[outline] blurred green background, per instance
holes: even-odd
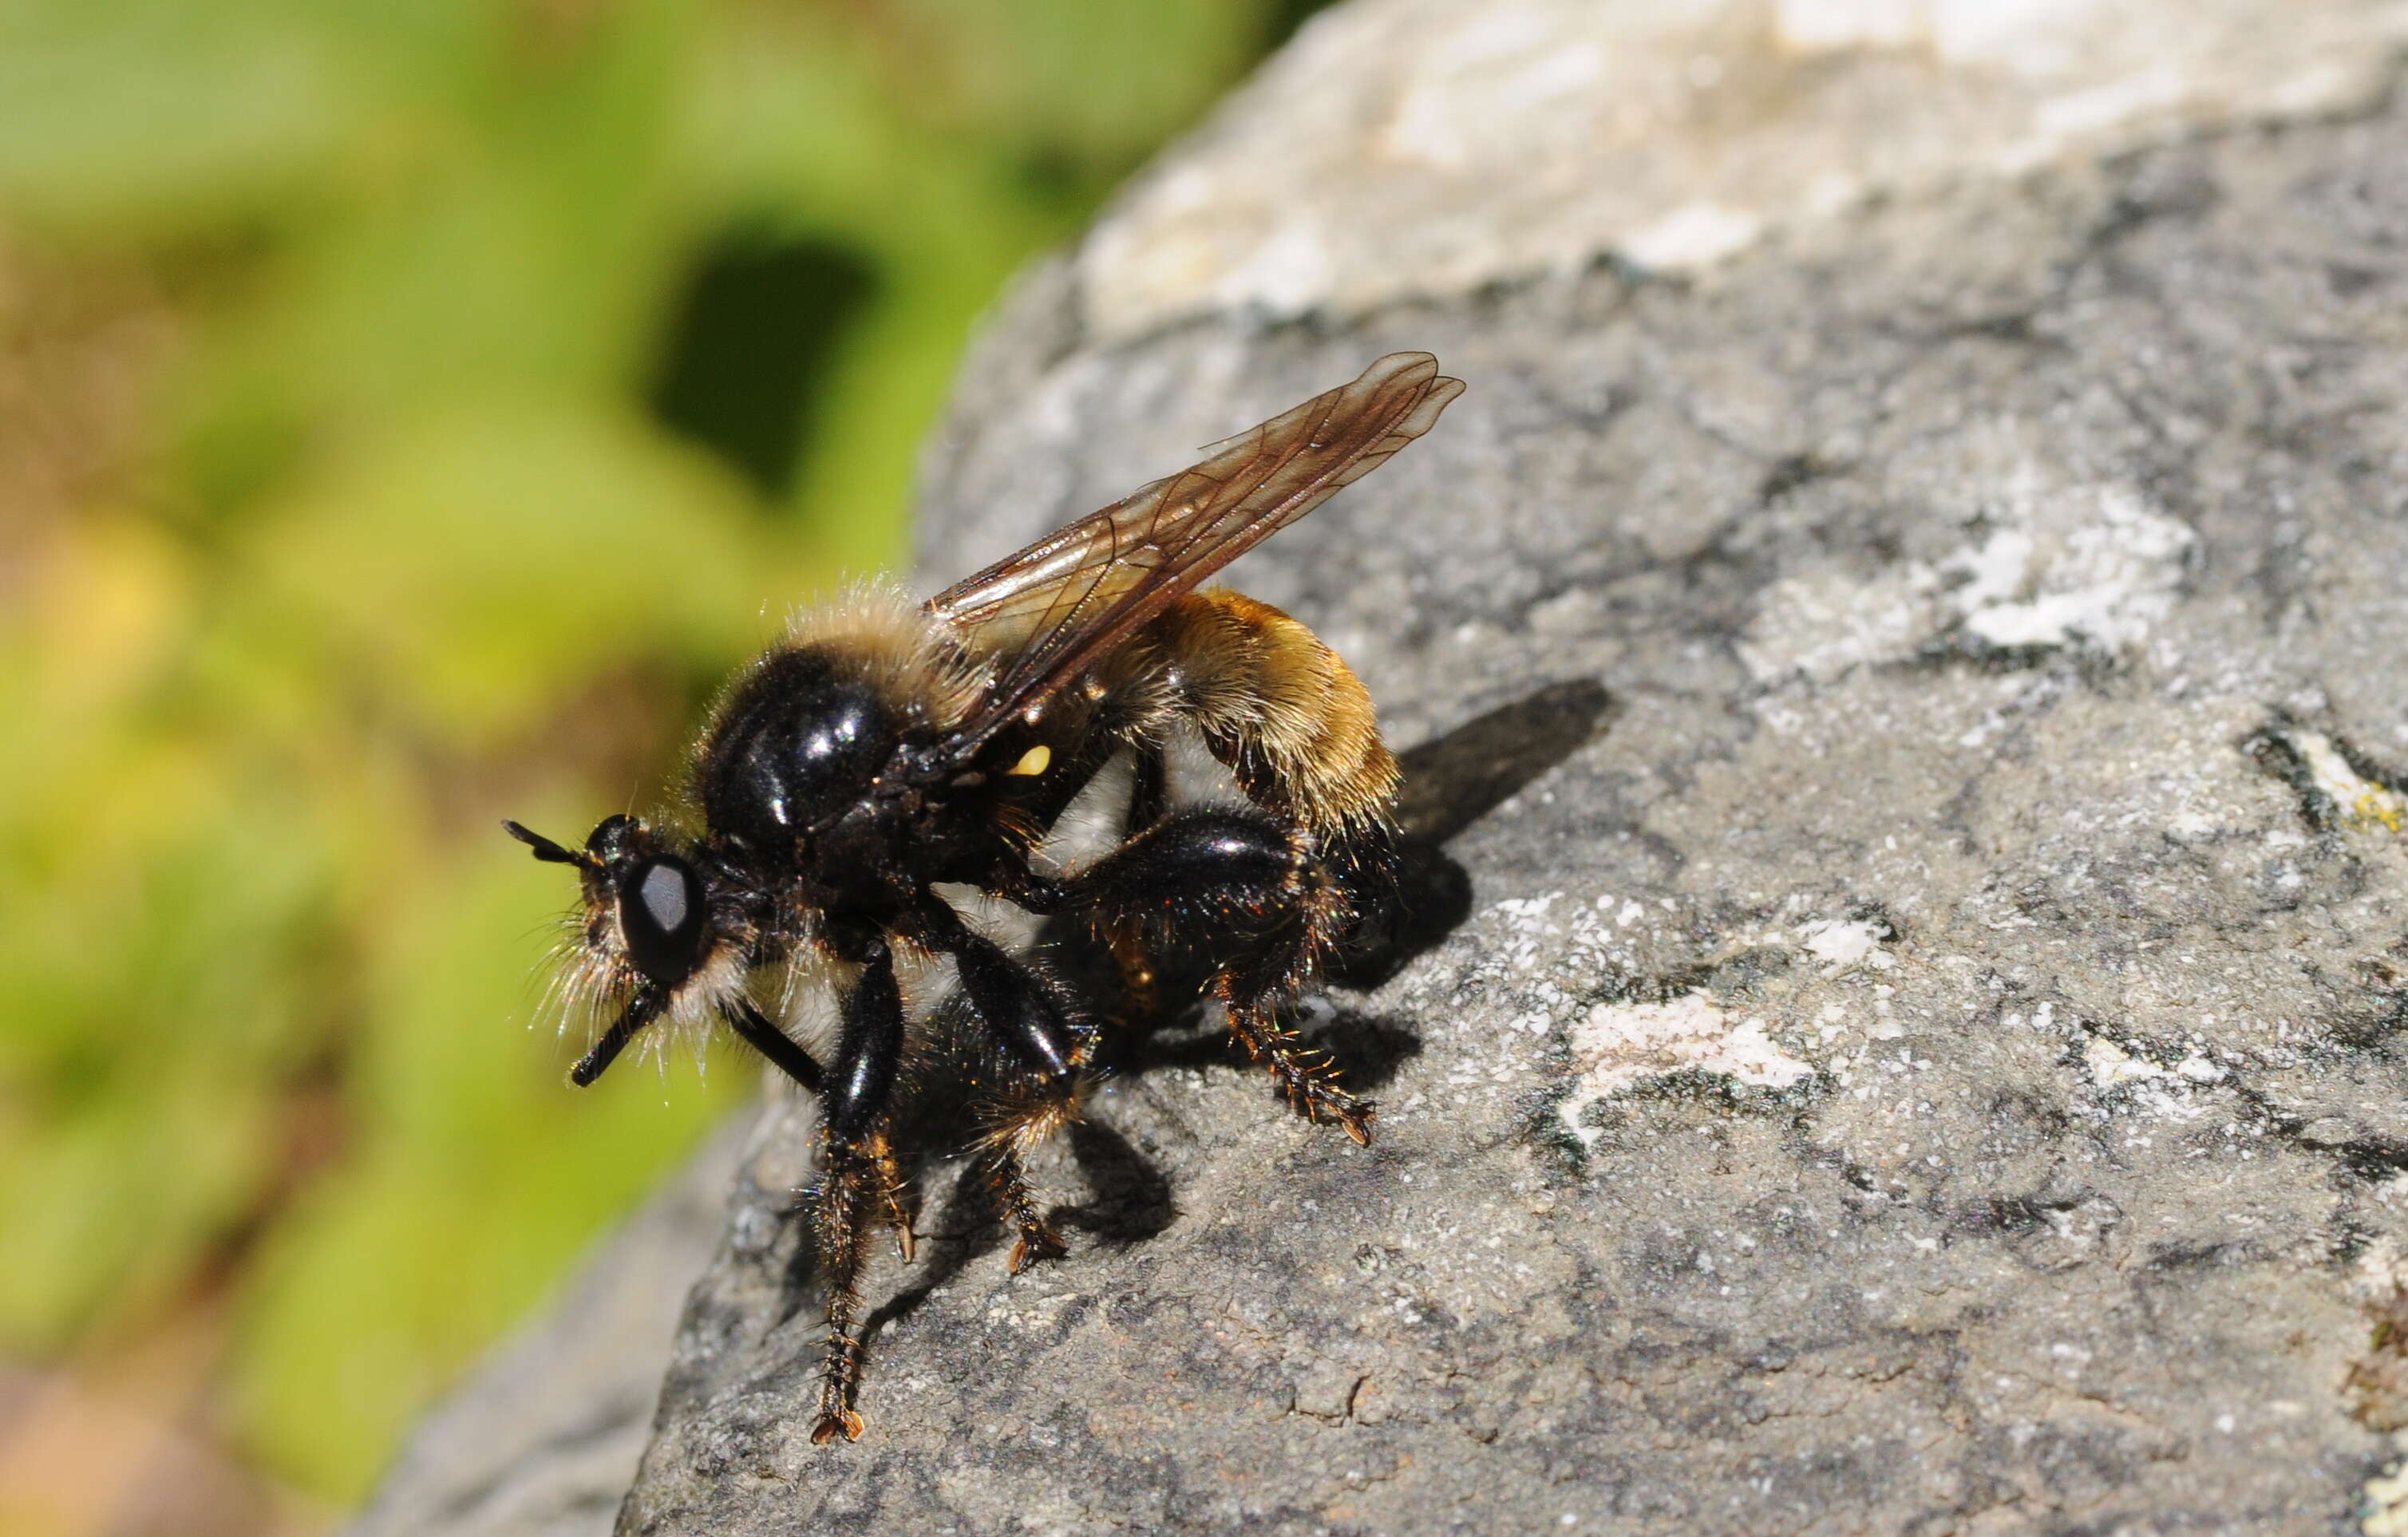
[[[12,1531],[320,1530],[360,1497],[412,1417],[756,1081],[749,1066],[624,1070],[584,1094],[563,1085],[573,1045],[534,1028],[542,958],[570,884],[498,833],[505,813],[565,837],[655,793],[710,688],[801,597],[902,556],[910,465],[974,317],[1030,253],[1071,236],[1113,185],[1316,7],[1286,0],[22,0],[0,8],[0,1525]]]

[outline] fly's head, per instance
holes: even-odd
[[[503,826],[541,861],[572,866],[580,871],[584,910],[569,949],[564,982],[572,1002],[615,1017],[570,1075],[580,1086],[594,1082],[638,1030],[658,1020],[699,1030],[741,997],[744,970],[741,905],[694,855],[629,815],[614,815],[598,824],[580,849],[571,849],[509,821]]]

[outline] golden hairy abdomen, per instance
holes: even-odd
[[[1306,626],[1272,606],[1234,592],[1216,589],[1188,594],[1149,626],[1141,649],[1166,697],[1161,703],[1194,722],[1215,754],[1232,766],[1247,793],[1268,805],[1292,812],[1314,835],[1327,840],[1369,831],[1387,824],[1398,782],[1397,764],[1380,736],[1371,699],[1351,668]]]

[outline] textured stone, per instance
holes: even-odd
[[[1846,218],[1866,205],[2061,161],[2175,141],[2236,122],[2362,111],[2386,90],[2392,52],[2408,41],[2408,7],[2379,0],[1688,0],[1677,5],[1568,0],[1361,0],[1321,15],[1187,146],[1134,184],[1080,251],[1080,312],[1092,336],[1127,338],[1204,312],[1356,315],[1399,301],[1460,295],[1499,280],[1575,269],[1605,255],[1665,273],[1702,267],[1796,225]]]
[[[597,1251],[581,1275],[546,1314],[509,1342],[419,1426],[366,1508],[346,1529],[346,1537],[595,1537],[609,1531],[642,1450],[683,1300],[725,1226],[726,1196],[749,1130],[739,1126],[723,1131]]]

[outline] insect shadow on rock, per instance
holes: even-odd
[[[1400,754],[1397,852],[1391,898],[1369,912],[1359,930],[1324,970],[1328,979],[1358,991],[1376,987],[1457,927],[1470,913],[1471,895],[1468,873],[1443,852],[1443,845],[1603,733],[1620,707],[1598,680],[1583,678],[1555,682],[1490,711]]]
[[[1047,1220],[1116,1247],[1142,1243],[1167,1229],[1177,1214],[1170,1182],[1118,1131],[1101,1120],[1083,1118],[1070,1122],[1062,1134],[1092,1193],[1083,1203],[1047,1212]],[[1009,1214],[997,1209],[978,1157],[966,1158],[924,1229],[928,1256],[904,1286],[866,1316],[860,1335],[866,1343],[875,1341],[888,1326],[916,1312],[932,1295],[978,1260],[1000,1249],[1008,1237]],[[788,1293],[799,1297],[820,1283],[814,1252],[809,1243],[797,1248],[784,1279]],[[939,1113],[924,1118],[934,1146],[941,1147],[944,1121]]]
[[[1303,1115],[1369,1142],[1375,1113],[1293,1028],[1301,990],[1334,955],[1396,862],[1398,771],[1361,682],[1308,628],[1274,608],[1202,582],[1426,433],[1462,389],[1425,352],[1379,358],[1358,378],[1206,450],[1207,456],[915,605],[881,586],[808,613],[728,685],[689,762],[684,797],[650,821],[613,815],[575,849],[508,823],[538,859],[577,869],[585,900],[565,948],[566,993],[602,1027],[569,1077],[590,1085],[637,1039],[727,1027],[817,1099],[819,1172],[804,1198],[827,1322],[814,1442],[859,1437],[859,1285],[871,1230],[886,1227],[907,1262],[916,1248],[917,1105],[958,1097],[953,1142],[975,1132],[977,1168],[1012,1230],[1014,1272],[1065,1249],[1026,1172],[1026,1156],[1078,1116],[1108,1019],[1138,1030],[1158,1014],[1166,972],[1193,966],[1232,1035]],[[1014,953],[942,887],[961,888],[1077,929],[1109,960],[1116,985],[1091,990],[1039,953]],[[1105,768],[1125,763],[1129,781],[1110,852],[1062,868],[1040,858],[1047,836]],[[1171,759],[1197,742],[1234,785],[1230,800],[1182,799]],[[796,1000],[822,989],[836,996],[833,1026],[821,1026]]]

